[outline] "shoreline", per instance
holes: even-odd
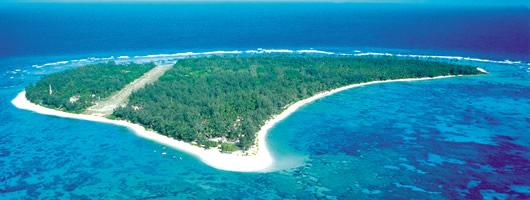
[[[279,114],[274,116],[263,125],[257,134],[257,144],[250,149],[257,149],[257,153],[250,156],[243,156],[235,154],[230,154],[222,153],[216,148],[210,149],[206,149],[162,135],[153,131],[147,130],[140,125],[131,123],[123,120],[111,120],[103,117],[92,115],[68,113],[41,106],[30,102],[25,96],[25,91],[20,92],[11,102],[17,108],[36,112],[41,114],[50,115],[61,117],[93,121],[117,125],[126,127],[133,131],[136,135],[193,155],[206,164],[217,169],[230,171],[243,172],[261,172],[272,171],[271,167],[274,162],[266,143],[265,138],[269,130],[277,123],[286,118],[301,107],[316,100],[351,88],[380,83],[395,82],[401,82],[436,79],[462,76],[464,75],[448,75],[432,77],[399,79],[380,81],[375,81],[353,84],[322,92],[305,99],[296,102],[290,105]],[[483,69],[477,68],[479,71],[487,73]]]
[[[240,156],[222,153],[215,149],[206,149],[162,135],[153,131],[147,130],[140,125],[131,123],[123,120],[112,120],[100,116],[81,114],[68,113],[41,106],[30,102],[25,96],[26,91],[22,91],[11,101],[14,106],[20,109],[28,110],[47,115],[84,120],[99,122],[123,126],[133,131],[136,135],[190,154],[197,157],[206,164],[217,169],[230,171],[245,172],[258,172],[263,171],[271,165],[273,161],[272,158],[267,150],[266,146],[255,155],[251,156]]]

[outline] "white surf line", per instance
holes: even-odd
[[[271,167],[274,162],[265,140],[265,136],[274,125],[287,117],[301,107],[318,99],[352,88],[381,83],[414,81],[456,77],[455,75],[442,76],[421,78],[412,78],[370,82],[354,84],[319,93],[313,96],[291,104],[288,108],[278,115],[274,116],[262,126],[258,133],[257,142],[253,148],[257,149],[257,153],[249,156],[243,156],[239,154],[230,154],[222,153],[217,149],[204,149],[200,147],[159,134],[153,131],[147,130],[140,125],[121,120],[112,120],[98,116],[82,114],[76,114],[64,112],[40,106],[29,101],[25,96],[25,91],[20,92],[11,102],[16,108],[33,111],[41,114],[100,122],[118,125],[126,127],[132,130],[136,135],[185,152],[197,157],[206,164],[212,167],[222,170],[242,172],[261,172],[274,171]]]
[[[332,55],[345,56],[393,56],[411,58],[424,58],[422,59],[430,58],[446,60],[451,60],[466,61],[479,62],[503,64],[523,64],[530,65],[530,63],[519,61],[512,61],[507,59],[502,61],[460,56],[451,56],[427,55],[391,53],[369,52],[363,52],[355,49],[353,54],[348,53],[332,52],[313,49],[302,49],[298,50],[280,49],[265,49],[259,48],[255,50],[247,50],[243,51],[235,50],[224,51],[222,50],[206,52],[189,52],[169,54],[157,54],[131,57],[127,56],[119,56],[115,57],[113,56],[106,58],[97,58],[91,57],[91,58],[50,63],[39,65],[33,65],[34,68],[41,68],[47,66],[71,63],[87,63],[112,60],[123,62],[124,59],[128,59],[137,60],[146,59],[150,61],[157,60],[162,60],[182,58],[187,58],[197,56],[221,55],[252,54],[279,53],[303,54],[308,53]]]

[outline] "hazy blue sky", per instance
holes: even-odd
[[[525,6],[529,6],[529,0],[6,0],[9,2],[124,2],[122,3],[129,2],[323,2],[346,3],[353,3],[357,2],[366,3],[411,3],[426,4],[449,5],[492,5]]]

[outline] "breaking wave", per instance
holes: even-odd
[[[70,64],[75,65],[79,65],[110,61],[114,61],[118,63],[125,63],[132,62],[141,63],[154,62],[158,64],[167,64],[174,63],[179,59],[201,56],[217,55],[254,54],[277,53],[300,54],[317,54],[343,56],[390,56],[414,58],[443,60],[456,61],[461,61],[482,62],[489,63],[506,64],[510,65],[514,64],[519,65],[530,65],[530,63],[523,63],[522,61],[500,60],[494,60],[468,57],[456,56],[425,55],[411,54],[396,54],[380,52],[364,52],[359,50],[355,50],[351,53],[332,52],[312,49],[293,50],[287,49],[267,49],[257,48],[259,49],[241,51],[237,50],[227,51],[192,52],[185,52],[170,54],[157,54],[133,56],[122,56],[102,58],[91,57],[83,59],[56,62],[43,64],[44,65],[33,65],[34,68],[41,68],[50,66],[65,65]]]

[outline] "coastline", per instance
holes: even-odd
[[[140,125],[131,123],[123,120],[111,120],[100,116],[81,114],[68,113],[37,105],[29,101],[25,96],[26,91],[22,91],[11,101],[14,106],[18,108],[33,111],[41,114],[50,115],[61,117],[85,120],[112,124],[126,127],[133,131],[136,135],[173,148],[180,150],[198,157],[201,161],[215,168],[222,170],[244,172],[258,172],[263,171],[272,164],[273,160],[264,143],[260,142],[265,148],[261,148],[257,154],[252,156],[240,156],[222,153],[215,149],[204,149],[200,147],[159,134],[153,131],[147,130]]]
[[[393,82],[402,82],[456,77],[458,75],[449,75],[433,77],[400,79],[380,81],[375,81],[353,84],[322,92],[310,97],[296,102],[290,105],[283,111],[279,114],[274,116],[263,125],[258,133],[257,140],[257,144],[252,148],[258,152],[250,156],[242,156],[237,154],[227,154],[219,152],[218,148],[210,149],[206,149],[159,134],[153,131],[147,130],[140,125],[121,120],[111,120],[103,117],[91,115],[68,113],[40,106],[29,101],[25,96],[25,91],[20,92],[11,102],[15,107],[36,112],[41,114],[99,122],[112,124],[126,127],[132,130],[136,135],[185,152],[194,155],[206,164],[217,169],[230,171],[245,172],[261,172],[272,171],[271,167],[274,161],[266,144],[265,138],[270,128],[287,117],[301,107],[316,100],[351,88],[380,83]],[[477,68],[480,72],[484,69]]]

